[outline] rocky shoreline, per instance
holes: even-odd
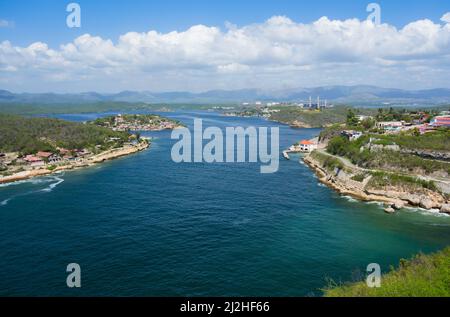
[[[384,189],[377,189],[371,188],[367,185],[370,180],[370,176],[361,181],[357,181],[351,178],[358,172],[352,171],[347,168],[340,170],[334,170],[331,172],[326,168],[317,160],[313,158],[311,154],[304,157],[304,162],[315,172],[318,177],[320,182],[333,189],[341,194],[350,196],[359,200],[368,202],[373,201],[380,202],[385,204],[385,212],[390,213],[394,213],[395,211],[405,207],[418,207],[429,210],[438,210],[442,213],[450,214],[450,202],[440,193],[429,190],[424,190],[420,193],[406,190],[403,188],[392,187]]]
[[[149,142],[145,141],[140,143],[136,145],[127,145],[120,148],[110,150],[100,153],[82,161],[70,163],[63,165],[58,166],[51,170],[45,167],[32,170],[19,172],[9,176],[0,177],[0,184],[5,183],[9,183],[17,181],[24,180],[36,177],[43,176],[66,170],[71,170],[93,166],[106,161],[115,159],[124,156],[132,154],[144,150],[150,146]]]

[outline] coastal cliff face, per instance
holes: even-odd
[[[333,156],[322,153],[314,152],[304,158],[304,162],[312,169],[313,169],[321,182],[342,194],[351,196],[364,201],[377,201],[385,203],[388,207],[384,210],[391,213],[406,206],[420,207],[426,209],[437,209],[443,213],[450,213],[450,205],[448,199],[448,195],[433,187],[427,188],[419,184],[398,182],[394,184],[386,184],[382,186],[376,181],[378,176],[375,176],[362,169],[345,163],[345,161]]]

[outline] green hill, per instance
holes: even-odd
[[[116,132],[106,128],[61,120],[57,119],[43,118],[30,118],[12,115],[0,114],[0,152],[19,152],[23,154],[35,153],[38,151],[55,151],[57,147],[72,149],[81,149],[85,148],[92,149],[106,149],[120,145],[129,140],[129,134],[125,132]]]
[[[450,297],[450,246],[442,251],[429,255],[420,254],[409,260],[401,259],[399,268],[388,273],[382,276],[380,288],[368,288],[365,282],[361,282],[337,286],[331,286],[324,290],[324,295],[328,297]]]

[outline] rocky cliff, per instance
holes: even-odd
[[[320,181],[330,187],[342,194],[348,195],[364,201],[378,201],[387,204],[385,212],[393,212],[406,206],[411,206],[420,207],[426,209],[437,209],[444,213],[450,213],[450,205],[447,194],[442,192],[436,188],[431,186],[421,186],[421,182],[412,183],[392,182],[381,186],[375,180],[375,176],[363,169],[353,166],[338,158],[324,153],[314,152],[304,158],[304,162],[315,171]]]

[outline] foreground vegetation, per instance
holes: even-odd
[[[409,260],[402,259],[398,268],[382,276],[380,288],[369,288],[364,281],[351,284],[338,285],[332,282],[324,291],[324,295],[328,297],[450,297],[450,247],[439,252],[429,255],[420,254]]]

